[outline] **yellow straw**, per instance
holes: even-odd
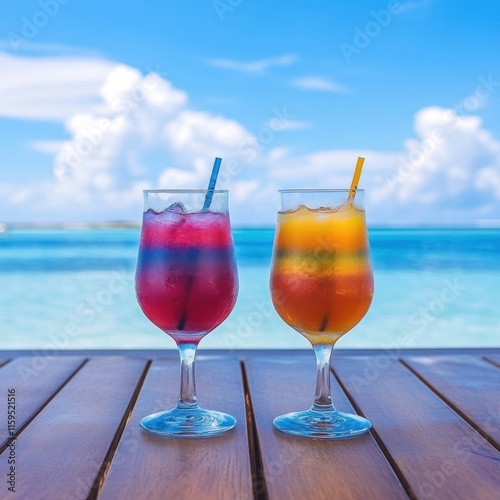
[[[350,188],[349,192],[349,196],[348,198],[349,200],[353,200],[355,196],[359,181],[365,158],[361,157],[358,157],[355,169]]]

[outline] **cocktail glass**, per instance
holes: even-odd
[[[273,304],[280,317],[289,325],[308,339],[312,345],[316,356],[317,368],[316,392],[310,409],[277,417],[273,423],[278,430],[292,435],[319,438],[344,438],[356,436],[370,430],[371,424],[366,418],[337,411],[332,402],[330,384],[330,362],[333,346],[340,337],[350,330],[363,318],[371,304],[374,286],[364,208],[364,190],[357,190],[355,198],[349,198],[349,190],[282,190],[274,241],[270,285]]]
[[[205,437],[217,435],[234,427],[236,420],[232,416],[216,411],[201,409],[196,398],[194,364],[197,347],[200,340],[224,321],[233,309],[238,294],[238,280],[228,208],[228,192],[224,190],[207,191],[201,190],[149,190],[144,192],[144,209],[136,276],[136,295],[142,310],[150,321],[173,338],[179,348],[181,373],[180,394],[175,408],[150,415],[141,420],[141,427],[152,433],[166,436],[189,437]]]

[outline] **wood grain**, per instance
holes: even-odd
[[[38,413],[43,406],[80,367],[85,360],[77,357],[57,357],[46,359],[41,357],[37,358],[33,356],[15,359],[0,369],[0,394],[6,401],[8,389],[14,389],[16,402],[15,415],[15,422],[16,432],[20,431],[25,424]],[[3,447],[10,436],[6,425],[1,425],[0,430],[0,447]]]
[[[239,362],[234,358],[228,356],[218,359],[198,359],[196,367],[196,379],[200,406],[229,413],[238,420],[235,428],[220,436],[202,439],[189,439],[169,438],[151,435],[140,428],[139,422],[146,415],[171,408],[176,405],[179,389],[179,363],[171,360],[155,360],[151,365],[135,408],[118,447],[99,498],[113,500],[146,498],[150,500],[167,498],[184,499],[253,499],[245,414],[244,392]]]
[[[480,429],[483,435],[488,437],[500,449],[500,369],[486,362],[481,357],[465,356],[426,356],[424,357],[402,357],[403,361],[421,377],[436,392],[462,416],[466,418],[476,429]]]
[[[348,440],[327,440],[299,438],[283,434],[273,428],[272,420],[280,414],[309,408],[312,402],[315,380],[315,365],[312,351],[309,356],[291,361],[256,359],[247,360],[246,368],[263,466],[263,474],[270,499],[339,498],[355,499],[378,498],[408,498],[404,490],[371,434]],[[353,408],[332,376],[332,386],[334,402],[340,411],[353,412]]]
[[[28,426],[16,442],[17,475],[16,480],[16,497],[26,499],[65,499],[86,498],[94,483],[125,412],[135,388],[144,370],[145,361],[138,359],[114,358],[99,358],[88,361]],[[3,466],[9,449],[1,455]]]
[[[500,453],[463,420],[421,381],[399,362],[381,354],[377,357],[364,357],[338,358],[334,364],[334,369],[364,415],[372,421],[376,434],[415,497],[420,498],[463,498],[496,499],[500,490],[500,478],[499,469]]]
[[[285,435],[275,430],[271,420],[280,413],[309,408],[314,390],[315,369],[313,352],[263,354],[247,351],[239,355],[244,361],[246,377],[242,375],[237,357],[204,351],[197,361],[198,392],[201,406],[228,412],[238,419],[237,427],[221,437],[194,440],[153,437],[140,429],[139,421],[144,415],[176,405],[179,382],[178,359],[162,351],[117,358],[97,355],[85,363],[84,357],[56,357],[43,367],[31,357],[15,358],[0,368],[0,391],[7,399],[7,388],[16,388],[16,428],[22,431],[13,444],[16,461],[16,494],[7,491],[7,461],[12,452],[5,425],[0,426],[4,444],[0,460],[0,473],[4,479],[0,498],[53,499],[142,499],[184,498],[258,500],[321,498],[446,498],[497,499],[500,488],[500,453],[498,449],[500,356],[497,351],[444,353],[429,352],[402,352],[402,361],[393,359],[383,352],[360,355],[342,352],[334,353],[333,370],[340,383],[332,378],[333,399],[339,410],[353,411],[351,404],[374,423],[374,433],[346,441],[308,440]],[[149,356],[154,359],[145,377]],[[255,497],[252,491],[252,478],[255,482]],[[492,446],[475,428],[488,437]]]

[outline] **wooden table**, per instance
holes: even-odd
[[[359,438],[339,441],[312,440],[284,435],[273,429],[272,418],[282,413],[309,407],[314,389],[315,369],[312,351],[272,351],[220,352],[200,350],[197,362],[197,385],[200,405],[232,414],[238,421],[236,428],[222,436],[200,440],[153,437],[140,429],[139,422],[144,415],[171,407],[176,403],[179,379],[177,352],[122,351],[120,356],[102,351],[41,353],[0,352],[1,421],[0,498],[41,499],[252,499],[396,499],[401,498],[500,499],[500,349],[484,350],[336,351],[332,365],[332,392],[337,409],[362,414],[373,422],[373,431]],[[14,439],[9,436],[8,422],[15,424]],[[14,419],[8,420],[8,409],[15,405]],[[8,490],[9,480],[14,482],[15,494]],[[9,389],[12,401],[8,408]]]

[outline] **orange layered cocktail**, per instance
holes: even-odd
[[[373,295],[373,278],[364,210],[357,208],[353,201],[346,201],[337,207],[308,208],[302,205],[293,210],[278,212],[270,285],[273,302],[278,313],[285,322],[304,335],[314,344],[333,343],[357,324],[368,311]]]
[[[360,157],[357,164],[350,190],[306,189],[281,190],[271,269],[270,286],[273,303],[278,313],[285,322],[308,339],[313,347],[317,364],[316,389],[312,406],[307,410],[283,414],[273,419],[273,424],[279,431],[297,436],[328,439],[350,438],[367,432],[372,424],[364,417],[338,411],[333,405],[330,386],[330,363],[333,346],[338,339],[356,325],[367,312],[372,300],[374,287],[364,209],[364,190],[356,190],[364,159]]]

